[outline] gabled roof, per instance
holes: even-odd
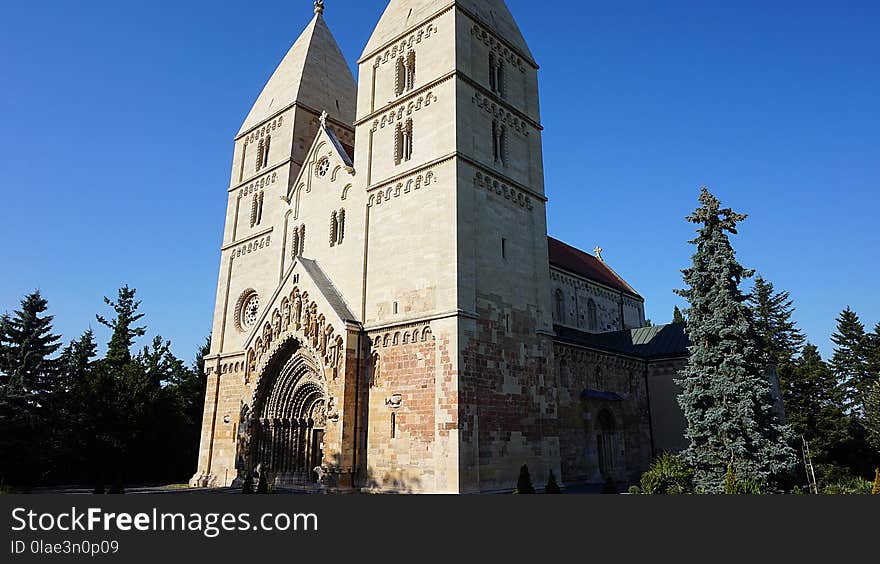
[[[279,111],[297,102],[317,111],[327,111],[330,117],[345,124],[351,124],[355,121],[357,87],[351,71],[335,39],[327,26],[322,14],[317,13],[278,66],[254,104],[242,126],[239,135],[244,134]]]
[[[589,333],[558,325],[554,327],[555,332],[559,341],[591,348],[613,353],[618,353],[647,360],[654,360],[668,358],[682,358],[688,356],[691,343],[685,332],[685,324],[671,324],[662,326],[647,327],[630,330],[605,333]]]
[[[353,313],[336,287],[330,280],[324,271],[320,267],[316,261],[299,256],[298,260],[305,271],[311,278],[338,317],[344,322],[359,323],[357,316]]]
[[[622,278],[603,261],[587,253],[554,238],[548,236],[549,261],[551,265],[568,271],[630,295],[640,300],[643,298]]]
[[[419,26],[432,16],[453,4],[457,5],[480,23],[495,32],[523,55],[530,63],[534,64],[533,56],[514,18],[503,0],[447,0],[443,1],[433,0],[391,0],[373,33],[361,57],[371,56],[376,51],[384,47],[401,35]]]

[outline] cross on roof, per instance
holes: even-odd
[[[604,262],[604,258],[602,256],[603,249],[599,246],[597,246],[594,250],[596,257],[600,260]]]
[[[315,10],[314,8],[315,14],[323,14],[325,9],[324,2],[324,0],[317,0],[314,2]]]

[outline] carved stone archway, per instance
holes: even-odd
[[[244,473],[251,473],[257,469],[265,473],[278,485],[285,486],[314,484],[316,477],[314,468],[323,464],[324,449],[323,440],[327,419],[328,393],[322,367],[312,351],[293,338],[284,340],[266,364],[258,379],[251,409],[248,414],[247,436],[244,442]]]

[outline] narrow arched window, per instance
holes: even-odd
[[[494,53],[489,53],[489,83],[491,92],[496,92],[497,85],[496,78],[496,58]]]
[[[408,91],[414,89],[415,83],[416,61],[416,56],[414,51],[410,51],[407,57],[406,66],[406,71],[405,90]]]
[[[262,169],[263,164],[265,149],[265,144],[263,139],[261,139],[258,144],[256,164],[256,172]]]
[[[404,134],[404,146],[403,157],[405,161],[411,160],[413,153],[413,123],[412,119],[408,119],[406,123]]]
[[[250,222],[250,226],[253,227],[257,224],[259,202],[257,193],[256,195],[255,193],[252,199]]]
[[[590,299],[587,306],[588,312],[588,326],[591,331],[595,331],[598,330],[598,316],[596,302],[592,299]]]
[[[299,250],[301,255],[305,253],[306,231],[306,227],[303,223],[300,228],[300,235]]]
[[[341,245],[344,239],[345,225],[345,209],[340,209],[338,213],[338,223],[337,240],[337,244]]]
[[[395,129],[395,164],[399,165],[402,162],[403,158],[404,136],[402,124],[398,123]]]
[[[338,224],[338,215],[336,211],[331,212],[330,227],[330,246],[333,247],[335,246],[337,242],[339,222]]]
[[[498,64],[497,68],[496,85],[496,93],[503,98],[506,96],[506,84],[505,65],[503,61]]]
[[[500,127],[499,138],[499,161],[501,164],[506,166],[508,161],[508,140],[507,127],[503,125]]]
[[[297,226],[293,231],[292,248],[292,256],[294,259],[299,256],[300,246],[300,232]]]
[[[499,131],[499,127],[497,121],[493,121],[492,126],[493,153],[493,157],[496,164],[500,159],[500,154]]]
[[[563,291],[561,289],[557,289],[555,295],[555,304],[556,314],[557,320],[561,323],[565,321],[565,300]]]
[[[240,175],[239,182],[243,181],[244,174],[245,170],[245,165],[247,156],[248,142],[246,139],[243,144],[241,160],[240,171]]]
[[[264,192],[261,191],[258,196],[257,211],[256,224],[259,225],[261,224],[263,214],[264,196]]]
[[[396,438],[397,417],[396,413],[392,412],[391,415],[391,437],[392,439]]]
[[[396,65],[395,88],[396,95],[400,96],[405,91],[407,68],[403,57],[402,56],[398,58]]]
[[[271,143],[271,136],[267,136],[266,138],[262,156],[262,168],[268,167],[270,149]]]

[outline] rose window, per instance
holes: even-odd
[[[318,177],[324,177],[329,171],[330,166],[330,162],[328,158],[324,157],[317,164],[316,173]]]

